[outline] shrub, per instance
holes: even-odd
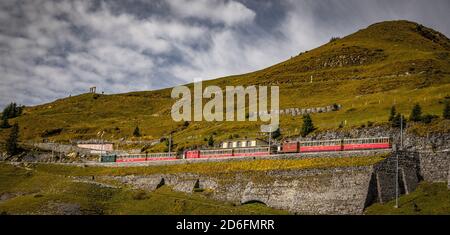
[[[432,115],[428,114],[423,116],[422,115],[421,122],[428,124],[430,123],[435,119],[439,117],[436,115]]]
[[[210,138],[206,141],[208,141],[208,145],[209,147],[213,147],[214,145],[214,140],[212,135],[208,137]]]
[[[7,129],[5,128],[9,128],[11,127],[9,123],[7,118],[3,118],[2,121],[1,125],[0,123],[0,128]]]
[[[148,196],[146,192],[144,191],[140,191],[142,190],[135,192],[132,196],[133,200],[144,200],[148,198]]]
[[[331,43],[332,42],[336,41],[340,39],[340,37],[332,37],[329,42]]]
[[[64,129],[60,128],[56,128],[56,129],[45,130],[41,135],[41,137],[48,137],[56,135],[59,135],[62,131]]]
[[[450,103],[448,100],[447,102],[446,100],[445,105],[443,112],[443,118],[446,119],[450,119]]]

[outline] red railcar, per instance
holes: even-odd
[[[295,153],[299,152],[299,142],[287,142],[282,144],[281,152],[284,153]]]
[[[198,150],[188,150],[190,151],[186,151],[185,154],[185,158],[187,159],[196,158],[200,158],[200,151]]]
[[[186,159],[201,158],[214,158],[229,157],[262,156],[266,156],[270,155],[269,148],[270,147],[257,147],[253,148],[246,148],[226,149],[204,150],[192,150],[186,151],[184,155]]]
[[[264,156],[268,156],[272,153],[271,152],[269,147],[255,147],[253,148],[237,148],[233,150],[233,156],[238,157],[253,157]]]
[[[317,152],[340,151],[360,150],[377,149],[386,149],[391,148],[390,137],[378,137],[376,138],[345,139],[329,140],[310,141],[292,142],[285,143],[283,144],[280,152],[282,153]]]
[[[344,139],[343,142],[343,150],[355,150],[376,149],[386,149],[391,147],[390,138],[386,137],[383,137],[379,138],[373,138],[353,139]]]
[[[300,152],[316,152],[337,151],[341,151],[342,149],[342,141],[340,140],[323,140],[319,141],[306,141],[300,142],[300,149],[299,147]]]
[[[231,149],[217,149],[213,150],[200,150],[200,153],[199,158],[216,158],[225,157],[229,157],[233,156],[233,150]]]

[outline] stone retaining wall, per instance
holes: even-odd
[[[88,149],[80,148],[76,146],[70,145],[61,144],[55,143],[33,143],[32,146],[43,150],[59,152],[62,153],[67,154],[71,153],[76,152],[80,154],[90,155],[90,150]]]
[[[427,152],[423,151],[418,153],[420,161],[420,174],[423,180],[431,182],[443,182],[448,181],[449,176],[450,160],[450,151],[438,151],[434,152],[430,151]]]
[[[220,200],[233,202],[237,204],[242,204],[256,201],[264,203],[268,206],[275,208],[287,210],[293,213],[306,214],[362,214],[365,207],[375,202],[383,203],[395,198],[396,158],[393,156],[372,166],[346,167],[323,169],[291,170],[281,170],[237,172],[202,174],[187,173],[165,174],[156,174],[148,176],[113,176],[114,179],[137,188],[149,190],[154,190],[163,184],[171,186],[175,190],[190,193],[196,188],[211,191],[213,198]],[[417,187],[419,170],[417,155],[401,152],[399,156],[399,193],[410,193]]]

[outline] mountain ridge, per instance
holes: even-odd
[[[229,85],[280,85],[280,108],[302,107],[309,108],[339,103],[343,105],[343,109],[337,112],[312,115],[314,121],[320,130],[337,128],[343,121],[350,127],[356,127],[368,122],[385,123],[390,107],[395,104],[400,112],[407,114],[414,103],[421,103],[426,113],[439,114],[443,101],[449,96],[450,84],[450,40],[444,35],[434,30],[413,22],[405,21],[390,21],[373,24],[345,37],[335,40],[316,48],[264,69],[240,75],[236,75],[204,81],[203,86],[216,85],[223,87]],[[158,139],[174,131],[174,141],[181,147],[203,144],[208,136],[214,136],[216,141],[228,138],[230,134],[251,137],[258,136],[259,122],[239,122],[235,123],[219,122],[209,123],[205,122],[191,123],[187,126],[182,123],[171,122],[170,109],[174,101],[170,97],[170,87],[161,90],[132,92],[112,95],[84,94],[61,99],[45,104],[25,108],[23,116],[13,119],[21,125],[21,139],[38,141],[44,138],[56,141],[96,138],[96,133],[101,130],[105,130],[107,139],[132,139],[132,131],[136,125],[143,131],[141,139]],[[298,134],[301,123],[301,117],[281,116],[281,122],[282,132],[285,136]],[[61,129],[59,134],[47,136],[43,135],[54,129]],[[163,150],[165,146],[156,146],[154,151]],[[185,84],[191,88],[193,84]],[[2,130],[1,136],[7,131]]]

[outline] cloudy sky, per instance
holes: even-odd
[[[450,0],[278,0],[136,0],[84,1],[0,0],[0,106],[13,101],[27,105],[33,105],[72,95],[84,93],[92,86],[97,86],[97,91],[109,93],[157,89],[204,79],[211,79],[223,76],[248,72],[263,68],[325,43],[333,36],[344,36],[378,21],[401,19],[416,21],[450,36]]]

